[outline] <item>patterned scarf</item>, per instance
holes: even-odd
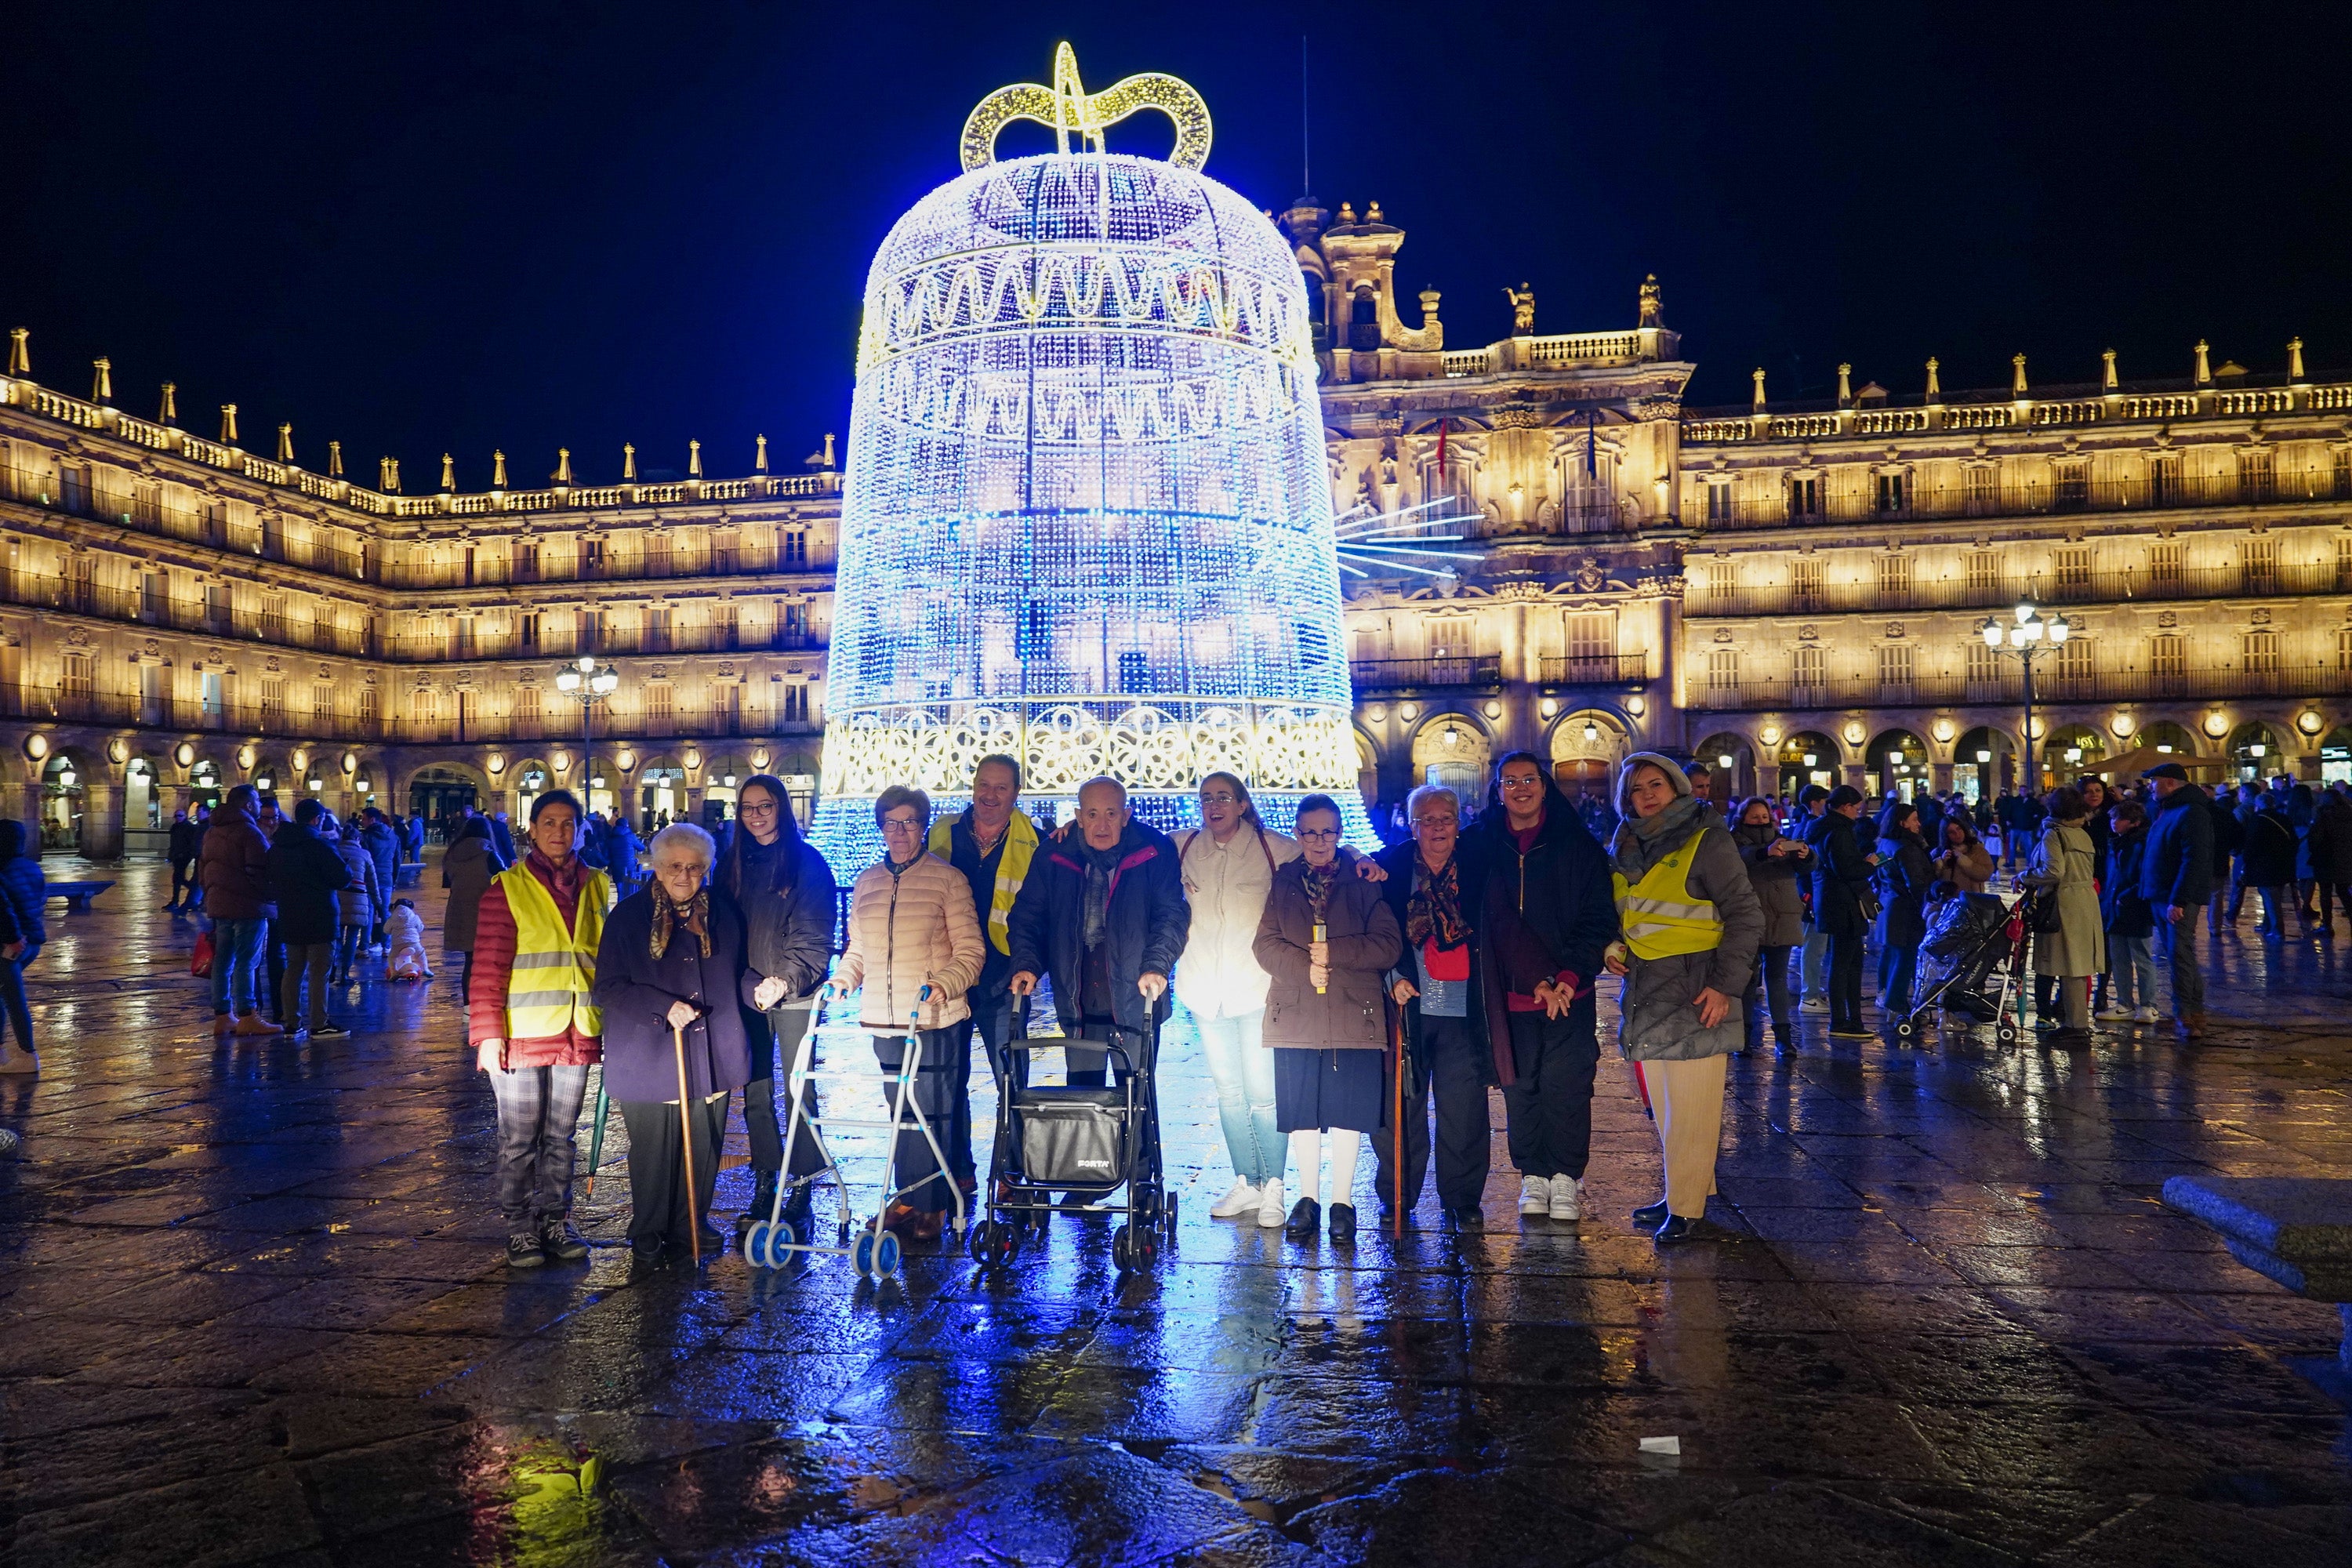
[[[677,925],[682,921],[699,937],[700,956],[708,958],[711,952],[709,927],[709,887],[698,888],[692,899],[682,907],[672,900],[657,879],[648,882],[653,904],[650,952],[656,960],[663,956],[671,941]]]
[[[1336,856],[1331,862],[1319,868],[1301,861],[1303,885],[1308,904],[1311,922],[1326,925],[1328,904],[1340,866]]]
[[[1406,907],[1406,933],[1411,949],[1418,951],[1433,942],[1440,952],[1460,947],[1469,940],[1470,931],[1461,908],[1457,857],[1450,857],[1444,866],[1433,873],[1417,854],[1412,860],[1414,881]]]

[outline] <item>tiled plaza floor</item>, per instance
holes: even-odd
[[[1655,1142],[1613,1052],[1602,1069],[1591,1215],[1580,1226],[1517,1219],[1499,1133],[1484,1237],[1452,1237],[1427,1205],[1402,1242],[1366,1231],[1348,1252],[1205,1218],[1222,1169],[1211,1093],[1189,1037],[1166,1052],[1166,1128],[1185,1216],[1177,1257],[1123,1284],[1108,1265],[1108,1224],[1066,1219],[1001,1281],[952,1255],[912,1258],[898,1286],[856,1289],[837,1259],[791,1277],[755,1274],[737,1259],[630,1283],[625,1248],[512,1278],[489,1205],[491,1104],[463,1055],[453,969],[430,985],[352,987],[348,1040],[216,1046],[156,868],[131,867],[94,914],[62,916],[33,976],[46,1073],[0,1083],[0,1123],[24,1134],[21,1157],[0,1164],[0,1560],[21,1564],[571,1563],[2204,1563],[2279,1568],[2352,1563],[2352,1452],[2344,1413],[2291,1365],[2336,1353],[2338,1317],[2262,1280],[2155,1200],[2169,1173],[2352,1175],[2352,942],[2224,941],[2214,964],[2216,1046],[2189,1051],[2148,1030],[2072,1056],[1961,1037],[1907,1056],[1809,1035],[1801,1055],[1737,1060],[1717,1213],[1749,1240],[1663,1256],[1624,1217],[1658,1190]],[[627,1184],[614,1167],[580,1218],[593,1238],[619,1237]],[[719,1206],[740,1206],[750,1173],[728,1171]],[[1680,1458],[1640,1453],[1640,1439],[1670,1435]]]

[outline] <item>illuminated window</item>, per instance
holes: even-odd
[[[1729,480],[1706,484],[1705,512],[1706,521],[1711,523],[1727,523],[1733,521],[1733,486]]]
[[[2160,542],[2147,546],[2148,581],[2152,590],[2178,592],[2183,582],[2181,546],[2177,542]]]
[[[672,558],[672,543],[670,535],[663,530],[655,530],[647,534],[645,541],[645,575],[651,577],[667,577],[671,574]]]
[[[1906,508],[1906,475],[1900,471],[1878,473],[1875,477],[1875,508],[1880,514],[1900,514]]]
[[[1903,701],[1909,700],[1914,671],[1913,647],[1908,643],[1885,643],[1878,647],[1878,672],[1882,700]]]
[[[1973,697],[2000,687],[2004,677],[2000,651],[1986,646],[1980,641],[1972,640],[1968,646],[1966,680]]]
[[[2182,490],[2179,462],[2176,457],[2150,458],[2147,464],[2148,500],[2151,506],[2164,507],[2180,504]]]
[[[1817,701],[1826,682],[1824,649],[1817,646],[1801,646],[1793,650],[1791,658],[1791,699],[1800,703]]]
[[[378,688],[373,685],[363,685],[359,689],[357,700],[357,720],[363,731],[371,736],[381,721],[381,711]]]
[[[2241,591],[2247,594],[2273,594],[2278,591],[2278,558],[2277,541],[2267,537],[2257,537],[2240,542]]]
[[[2155,687],[2155,696],[2176,696],[2183,694],[2186,688],[2188,668],[2187,638],[2176,634],[2158,634],[2150,641],[2150,669]]]
[[[1717,648],[1709,650],[1707,661],[1707,686],[1711,699],[1737,699],[1740,682],[1738,655],[1736,649]]]
[[[809,685],[804,681],[794,680],[784,683],[782,722],[803,724],[809,721]]]
[[[2058,647],[2055,673],[2062,683],[2086,685],[2093,679],[2095,670],[2095,644],[2089,637],[2078,633]]]
[[[2093,590],[2092,552],[2088,545],[2062,547],[2053,551],[2053,591],[2058,597],[2071,599],[2089,597]]]
[[[808,565],[807,532],[803,528],[788,528],[783,531],[782,567],[786,570],[804,570]]]
[[[603,573],[605,558],[604,542],[600,538],[590,538],[583,541],[582,550],[583,575],[598,575]]]
[[[1978,463],[1965,468],[1965,509],[1969,515],[1990,515],[2000,511],[2000,469],[1994,463]]]
[[[520,616],[519,621],[519,645],[520,651],[528,654],[536,652],[540,647],[541,616],[538,612],[529,612]]]
[[[1824,583],[1823,563],[1819,557],[1801,556],[1792,563],[1792,609],[1802,611],[1820,608],[1823,599]]]
[[[674,688],[667,681],[652,681],[644,686],[645,719],[648,732],[666,735],[671,731],[674,722]]]
[[[2336,668],[2339,673],[2352,673],[2352,627],[2344,627],[2337,630],[2336,638]]]
[[[2274,674],[2279,668],[2278,634],[2270,630],[2256,630],[2244,633],[2242,641],[2243,668],[2247,674]]]
[[[282,732],[287,725],[286,688],[284,680],[266,678],[260,683],[261,726],[265,731]]]
[[[1879,556],[1875,563],[1875,578],[1877,596],[1880,602],[1899,604],[1909,597],[1913,584],[1913,558],[1906,554],[1895,553]]]
[[[2274,452],[2267,447],[2241,451],[2238,455],[2239,500],[2242,502],[2261,502],[2272,500],[2274,492]]]
[[[1968,594],[1972,601],[1982,602],[1989,597],[2000,597],[2005,591],[2005,577],[2001,554],[1996,551],[1980,550],[1969,552],[1966,564]]]
[[[542,690],[538,685],[525,685],[516,688],[513,712],[519,738],[530,739],[538,737],[542,721]]]
[[[2090,497],[2089,469],[2086,459],[2059,460],[2054,466],[2054,501],[2058,510],[2079,510],[2088,505]]]
[[[1709,606],[1720,610],[1728,610],[1735,606],[1738,598],[1738,565],[1735,561],[1715,560],[1706,563],[1705,577],[1706,598]]]

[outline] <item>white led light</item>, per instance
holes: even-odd
[[[1286,241],[1251,204],[1192,168],[1084,148],[981,165],[925,196],[892,227],[868,274],[845,477],[817,839],[861,857],[872,837],[869,799],[893,783],[958,796],[981,756],[1002,750],[1023,759],[1029,795],[1065,795],[1097,773],[1127,782],[1139,815],[1167,826],[1192,815],[1201,775],[1227,768],[1263,792],[1334,791],[1362,834],[1335,541],[1305,286]],[[1363,520],[1351,543],[1365,560],[1425,571],[1449,536]]]

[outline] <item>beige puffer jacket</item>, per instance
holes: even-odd
[[[987,952],[967,878],[946,861],[927,852],[894,875],[887,864],[877,862],[859,876],[852,890],[846,948],[833,980],[844,991],[863,986],[860,1025],[880,1033],[904,1034],[913,1014],[921,1030],[942,1028],[971,1016],[965,994],[980,975]],[[932,996],[919,1004],[916,997],[925,984],[932,986]]]

